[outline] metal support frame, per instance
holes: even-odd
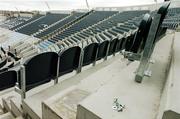
[[[82,47],[81,50],[79,59],[79,63],[77,71],[77,73],[80,73],[82,70],[83,61],[84,59],[83,60],[84,55],[84,51]]]
[[[59,71],[60,66],[59,68],[60,62],[60,58],[58,54],[58,56],[57,69],[56,78],[54,80],[54,85],[58,83]]]
[[[155,44],[154,42],[156,38],[156,33],[158,32],[158,28],[160,21],[161,15],[159,14],[155,14],[154,18],[151,25],[147,39],[144,49],[144,50],[141,57],[140,62],[140,64],[138,68],[136,73],[135,80],[136,82],[141,83],[143,79],[144,76],[146,76],[146,73],[148,72],[152,72],[151,71],[147,71],[148,69],[148,68],[150,61],[151,55],[154,49]],[[151,73],[147,73],[149,74]],[[149,76],[151,75],[147,75]]]
[[[22,65],[21,68],[20,72],[22,73],[20,73],[21,77],[21,88],[22,92],[21,95],[22,99],[25,99],[26,97],[26,80],[25,76],[26,74],[25,70],[25,66]]]
[[[105,55],[104,61],[106,61],[107,60],[110,47],[110,40],[107,41],[109,41],[108,44],[106,52],[106,57]]]
[[[96,51],[95,61],[93,62],[93,66],[97,65],[96,64],[97,59],[99,50],[99,44]]]
[[[124,51],[120,52],[123,54],[124,58],[126,58],[133,61],[134,60],[140,61],[141,57],[141,54],[135,53],[130,52],[122,50]]]
[[[154,41],[156,40],[156,33],[158,32],[158,28],[160,21],[161,15],[159,14],[155,14],[154,18],[151,24],[149,32],[145,45],[144,49],[142,53],[135,53],[123,51],[122,53],[124,56],[126,58],[130,60],[135,60],[140,61],[140,64],[138,68],[137,69],[135,77],[135,81],[139,83],[141,83],[143,79],[144,76],[146,76],[150,77],[152,74],[152,73],[149,69],[148,71],[149,63],[151,63],[151,55],[154,49],[155,43]]]
[[[19,86],[18,82],[15,87],[15,91],[21,95],[21,98],[22,100],[26,98],[26,85],[25,72],[25,66],[22,65],[20,69],[20,81],[21,85]]]

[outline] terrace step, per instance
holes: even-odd
[[[22,100],[21,99],[20,95],[16,92],[14,91],[12,91],[8,93],[1,96],[2,98],[1,97],[2,101],[2,102],[4,110],[10,112],[11,110],[11,102],[10,102],[13,98],[18,100]]]
[[[0,115],[0,119],[15,119],[11,113],[9,112],[7,113],[6,113],[2,115]]]
[[[42,103],[43,112],[42,113],[42,119],[76,119],[77,107],[78,103],[86,98],[90,95],[90,93],[86,91],[73,87],[69,89],[63,95],[64,91],[56,95],[45,101],[45,103]]]

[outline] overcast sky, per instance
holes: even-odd
[[[51,11],[52,10],[64,10],[81,9],[86,8],[86,4],[85,0],[0,0],[0,9],[3,10],[27,10],[25,11],[34,10],[41,10],[46,11],[48,10],[47,3],[49,6]],[[113,7],[128,6],[135,5],[148,4],[155,3],[154,0],[88,0],[89,5],[91,8],[98,7]],[[159,2],[163,2],[165,0],[156,0]]]

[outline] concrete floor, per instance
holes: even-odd
[[[102,72],[97,74],[96,77],[102,77],[111,79],[107,84],[99,88],[97,92],[91,95],[80,103],[80,105],[78,108],[78,114],[77,119],[156,119],[158,113],[160,100],[161,100],[161,96],[166,80],[167,67],[170,62],[170,57],[171,47],[172,41],[173,35],[167,35],[157,43],[154,53],[153,58],[156,62],[150,68],[153,72],[152,76],[148,78],[146,76],[141,84],[139,84],[134,81],[135,73],[134,73],[139,64],[138,62],[134,62],[120,72],[118,70],[118,62],[116,62],[116,67],[113,68],[109,74]],[[121,104],[126,106],[123,112],[117,112],[112,109],[113,101],[116,97],[120,100]],[[91,77],[89,80],[93,79],[95,77]]]

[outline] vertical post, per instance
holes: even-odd
[[[21,84],[21,98],[24,99],[26,98],[26,81],[25,74],[26,76],[25,72],[26,74],[25,70],[25,66],[23,65],[22,65],[20,70]]]
[[[106,52],[106,55],[104,59],[106,62],[108,55],[110,46],[110,42],[109,40]]]
[[[77,73],[80,73],[82,69],[83,61],[84,53],[84,49],[82,47],[81,50],[79,61],[79,65],[77,71]]]
[[[114,57],[116,54],[116,50],[117,52],[118,45],[120,45],[118,37],[116,40],[117,40],[115,44],[116,46],[115,45],[115,50],[113,54]]]
[[[60,61],[60,56],[58,55],[57,70],[56,75],[55,81],[54,79],[54,84],[57,84],[58,82],[59,73]]]
[[[150,58],[154,47],[154,41],[156,37],[156,33],[158,29],[159,24],[161,15],[159,14],[157,14],[155,15],[150,28],[146,43],[144,49],[144,50],[141,57],[140,64],[137,70],[136,76],[135,77],[135,81],[139,83],[141,83],[146,70],[147,70],[149,63]]]
[[[93,62],[93,66],[97,65],[96,64],[97,59],[98,55],[99,47],[99,43],[96,51],[95,61]]]

